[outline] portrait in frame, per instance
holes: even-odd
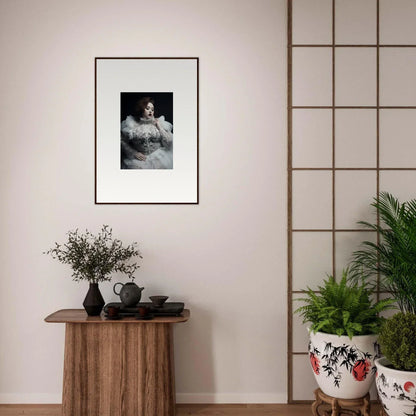
[[[199,58],[130,58],[96,57],[95,62],[95,204],[199,204],[198,164],[199,138],[198,139]]]

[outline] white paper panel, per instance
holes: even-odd
[[[337,48],[335,55],[335,102],[337,106],[372,106],[376,105],[376,52],[375,48]]]
[[[332,172],[328,171],[295,171],[293,174],[293,227],[296,229],[329,229],[332,225]]]
[[[331,48],[323,48],[318,47],[314,48],[293,48],[293,66],[292,71],[293,83],[292,87],[293,95],[293,105],[298,106],[327,106],[332,105],[332,53]]]
[[[339,109],[335,111],[335,166],[346,168],[356,167],[365,168],[372,168],[376,167],[377,126],[376,114],[376,110],[358,109]]]
[[[293,167],[332,167],[332,111],[325,109],[294,109],[293,114],[292,147],[292,152],[293,156],[292,161]]]
[[[377,4],[376,0],[336,0],[335,5],[335,44],[376,44],[377,38],[376,32],[377,28],[376,10]]]
[[[331,232],[294,232],[293,237],[293,290],[303,290],[310,286],[314,291],[327,275],[332,273],[332,236]]]
[[[416,106],[416,48],[382,48],[380,51],[380,104],[383,106]]]
[[[375,220],[375,216],[372,209],[370,209],[370,205],[373,199],[376,195],[376,171],[336,171],[335,185],[336,189],[335,194],[335,221],[337,229],[359,229],[363,227],[356,222],[361,221],[367,221],[371,222]]]
[[[328,44],[332,43],[332,27],[331,23],[332,11],[332,0],[297,0],[293,2],[292,11],[293,24],[292,37],[293,44]]]

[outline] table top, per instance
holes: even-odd
[[[119,320],[110,320],[105,317],[103,312],[100,316],[88,316],[84,309],[63,309],[55,312],[45,318],[45,321],[49,323],[82,323],[86,324],[91,323],[124,323],[122,324],[133,323],[149,324],[156,323],[176,323],[185,322],[189,319],[190,315],[189,309],[184,309],[181,316],[159,316],[149,320],[139,320],[134,317],[124,317]]]

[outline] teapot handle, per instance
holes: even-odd
[[[118,283],[114,284],[113,288],[113,292],[117,295],[120,295],[121,289],[120,289],[119,293],[117,293],[115,288],[116,288],[117,285],[122,284],[120,285],[124,286],[124,284],[120,282],[116,282]]]

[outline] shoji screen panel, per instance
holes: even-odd
[[[377,241],[378,236],[356,224],[358,220],[378,221],[376,213],[370,211],[369,204],[380,191],[390,191],[402,200],[416,198],[416,0],[288,0],[288,245],[288,304],[289,318],[288,351],[288,388],[289,402],[299,402],[312,399],[316,385],[309,367],[306,328],[292,311],[299,305],[294,301],[306,286],[316,288],[327,274],[333,274],[338,280],[351,255],[363,240]]]

